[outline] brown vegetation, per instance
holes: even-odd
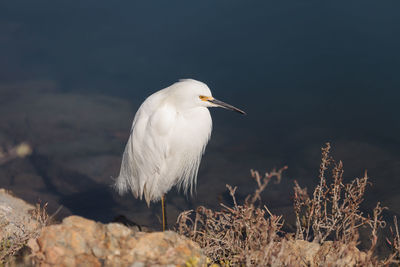
[[[49,217],[46,210],[47,204],[41,206],[40,204],[36,204],[35,208],[31,212],[29,220],[25,222],[17,223],[9,222],[6,218],[2,218],[0,227],[2,228],[0,242],[0,264],[3,264],[11,260],[15,260],[11,257],[14,255],[24,247],[30,239],[36,239],[39,235],[42,228],[47,225],[49,221]],[[5,230],[7,226],[12,223],[13,225],[12,232]],[[17,230],[13,227],[17,227]]]
[[[184,261],[187,266],[195,266],[204,260],[203,253],[208,257],[210,263],[216,263],[226,266],[383,266],[398,265],[400,261],[400,237],[396,216],[390,229],[392,236],[384,240],[393,249],[389,256],[377,258],[378,239],[383,240],[378,231],[387,224],[382,218],[383,207],[378,203],[370,214],[364,214],[360,209],[369,180],[366,171],[362,178],[356,178],[346,183],[343,179],[343,162],[334,160],[330,155],[330,143],[323,147],[318,182],[311,195],[295,181],[294,185],[293,204],[296,217],[296,232],[288,233],[283,230],[284,222],[282,216],[273,214],[262,201],[261,194],[271,182],[279,183],[287,167],[269,172],[262,176],[259,172],[251,170],[251,174],[257,186],[253,194],[246,197],[242,204],[235,197],[237,187],[226,185],[233,202],[232,206],[221,204],[222,208],[217,211],[200,206],[194,211],[185,211],[178,217],[176,231],[186,236],[198,244],[193,244],[201,257],[185,257]],[[90,256],[94,263],[110,254],[107,250],[118,251],[108,243],[110,242],[121,245],[121,249],[126,249],[126,260],[121,266],[138,260],[130,246],[137,243],[136,239],[144,234],[139,232],[128,236],[134,238],[131,245],[121,244],[120,225],[112,224],[106,226],[81,218],[77,224],[67,224],[73,220],[66,218],[63,224],[45,228],[39,238],[40,230],[51,220],[43,207],[37,206],[30,215],[31,220],[37,222],[37,226],[28,229],[21,226],[15,231],[2,236],[0,246],[0,265],[6,262],[28,242],[32,252],[30,260],[35,259],[37,263],[52,262],[59,264],[60,259],[73,260],[78,264],[82,258],[85,262]],[[359,232],[361,228],[369,230],[370,243],[364,251],[359,250]],[[101,240],[109,234],[102,234],[82,228],[82,220],[104,232],[108,226],[117,231],[107,239]],[[80,236],[83,241],[79,244],[86,244],[81,251],[79,246],[77,252],[71,248],[75,241],[71,237],[70,230]],[[122,254],[108,260],[109,265],[119,262]],[[148,242],[150,251],[155,251],[155,241]],[[65,249],[60,245],[52,244],[58,240],[64,240],[59,244],[65,244]],[[104,244],[104,250],[93,250],[90,246],[102,248]],[[65,257],[57,256],[54,251],[62,252]],[[139,259],[143,262],[148,262],[148,256]],[[166,248],[177,241],[168,241]],[[4,223],[0,219],[0,225],[4,229]],[[156,245],[165,254],[162,246]],[[154,263],[160,256],[154,256]],[[93,232],[92,236],[87,235]]]
[[[343,182],[343,165],[341,161],[337,162],[329,155],[331,145],[327,143],[322,149],[322,158],[319,175],[319,182],[313,191],[312,198],[308,194],[306,188],[301,188],[295,180],[294,190],[294,209],[296,216],[296,233],[284,233],[282,229],[283,223],[282,216],[273,215],[266,206],[261,207],[261,194],[273,177],[280,181],[282,173],[286,168],[268,173],[262,178],[258,172],[250,171],[257,184],[257,188],[253,194],[248,196],[242,205],[238,204],[235,197],[236,187],[227,186],[234,203],[233,207],[229,207],[223,204],[221,211],[215,211],[202,207],[197,208],[195,215],[191,216],[192,211],[184,211],[177,220],[177,231],[200,244],[212,262],[227,265],[242,265],[251,266],[262,265],[279,266],[283,265],[296,266],[385,266],[399,263],[398,259],[400,254],[400,240],[396,217],[392,240],[386,239],[394,251],[384,259],[379,259],[375,254],[378,237],[378,230],[386,225],[381,216],[384,209],[378,202],[371,215],[364,215],[360,208],[368,181],[367,173],[361,178],[356,178],[348,183]],[[370,231],[370,237],[371,243],[367,251],[361,251],[356,247],[359,243],[359,231],[360,227],[368,227]],[[329,170],[332,175],[328,176]]]

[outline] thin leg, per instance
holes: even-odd
[[[162,230],[165,231],[167,226],[166,208],[165,196],[164,194],[161,199],[162,209]]]

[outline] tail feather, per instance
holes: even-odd
[[[136,173],[135,169],[132,163],[133,161],[132,136],[130,136],[124,151],[119,175],[114,186],[117,192],[121,195],[131,190],[133,194],[137,199],[138,195],[138,189],[136,178],[135,180]]]

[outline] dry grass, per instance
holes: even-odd
[[[33,229],[22,224],[16,225],[19,229],[18,233],[2,233],[2,238],[0,241],[0,265],[7,263],[9,265],[13,265],[16,259],[12,257],[16,254],[24,247],[31,238],[36,239],[39,235],[41,230],[44,226],[48,225],[49,219],[47,212],[47,204],[44,205],[36,204],[36,208],[31,211],[31,217],[34,222],[35,226]],[[1,226],[2,228],[6,226],[4,221],[4,225]]]
[[[263,262],[268,257],[279,252],[275,250],[274,243],[280,239],[279,234],[281,228],[283,224],[282,220],[282,216],[276,216],[270,213],[267,207],[261,208],[254,206],[256,202],[261,201],[260,193],[264,190],[273,177],[276,177],[278,182],[280,180],[283,169],[266,174],[262,179],[258,172],[252,171],[253,176],[257,182],[258,187],[254,194],[248,196],[243,205],[238,205],[235,197],[236,187],[227,186],[234,203],[233,208],[222,204],[222,211],[214,211],[200,206],[196,211],[194,222],[190,217],[191,211],[182,212],[178,219],[178,232],[187,236],[199,243],[204,250],[207,256],[214,262],[221,262],[233,264],[254,264]],[[260,254],[263,250],[265,253]]]
[[[389,260],[393,262],[400,263],[400,238],[398,225],[397,218],[395,215],[394,219],[394,223],[393,227],[390,227],[390,229],[392,236],[391,240],[388,238],[386,238],[387,243],[391,246],[392,250],[392,253],[388,259]]]
[[[295,238],[322,243],[328,238],[340,241],[347,244],[357,238],[358,232],[358,228],[367,225],[372,229],[373,239],[373,247],[376,243],[376,233],[379,227],[385,227],[385,223],[380,216],[384,208],[382,208],[379,202],[373,211],[373,216],[365,215],[360,211],[360,204],[362,203],[366,187],[368,183],[367,171],[362,178],[357,178],[346,184],[343,183],[343,165],[340,160],[337,164],[329,155],[330,147],[329,142],[322,150],[322,160],[320,165],[319,178],[319,184],[315,187],[312,198],[309,197],[306,189],[302,189],[295,180],[294,195],[294,209],[297,218],[296,222],[297,230]],[[327,178],[327,172],[332,166],[332,176],[331,181],[328,185]]]
[[[286,166],[278,171],[274,170],[263,177],[257,172],[252,170],[251,173],[257,184],[255,192],[247,197],[243,204],[238,204],[235,197],[236,187],[227,186],[234,203],[232,208],[221,203],[222,208],[219,212],[202,207],[197,208],[196,212],[190,211],[185,211],[178,217],[176,230],[199,244],[213,263],[219,263],[225,265],[234,265],[255,266],[259,265],[278,266],[385,266],[399,263],[400,247],[400,240],[396,217],[395,217],[392,238],[386,241],[393,247],[393,252],[384,259],[379,259],[375,254],[379,233],[379,229],[385,227],[386,223],[382,218],[382,213],[385,208],[378,203],[370,215],[363,213],[360,209],[368,183],[368,177],[366,171],[362,178],[356,178],[348,183],[343,182],[343,165],[341,161],[337,162],[330,156],[330,143],[322,148],[322,155],[318,183],[313,192],[312,197],[308,195],[306,188],[302,188],[295,181],[294,190],[294,209],[296,216],[296,233],[286,233],[282,232],[283,221],[281,216],[273,215],[265,205],[261,206],[261,193],[275,176],[278,183]],[[359,243],[359,231],[361,227],[370,229],[370,238],[371,242],[367,251],[361,251],[356,247]]]

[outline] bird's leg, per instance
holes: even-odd
[[[167,226],[166,208],[165,196],[164,194],[161,199],[162,209],[162,230],[165,231]]]

